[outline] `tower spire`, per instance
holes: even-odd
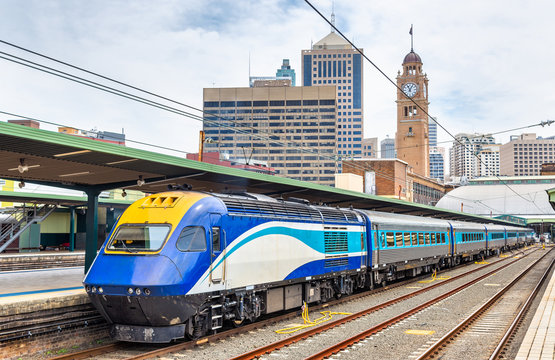
[[[411,27],[409,33],[411,36],[411,52],[413,52],[413,24],[411,24]]]
[[[331,32],[335,32],[335,19],[334,6],[334,2],[332,2],[332,6],[331,21],[332,26],[331,28]]]

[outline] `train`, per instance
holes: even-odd
[[[253,193],[225,194],[190,191],[174,190],[148,196],[131,204],[117,221],[86,275],[83,284],[93,304],[111,325],[111,335],[114,339],[131,342],[164,343],[183,338],[198,338],[227,326],[240,326],[266,315],[351,294],[359,289],[371,289],[389,282],[480,259],[533,242],[533,230],[522,227],[455,221],[374,211],[313,205],[301,199],[277,199]]]

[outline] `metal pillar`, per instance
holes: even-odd
[[[68,209],[70,209],[70,229],[69,244],[70,242],[69,251],[73,252],[75,248],[75,208],[76,207],[72,206]]]
[[[97,254],[98,240],[98,196],[101,192],[95,189],[86,190],[87,197],[86,228],[86,234],[85,273],[87,273]]]

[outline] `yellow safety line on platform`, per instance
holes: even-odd
[[[308,305],[303,301],[302,312],[301,316],[305,324],[296,324],[292,326],[274,331],[279,334],[290,334],[298,331],[303,329],[315,326],[332,319],[332,315],[351,315],[351,313],[341,312],[337,312],[325,311],[319,312],[323,315],[321,317],[313,321],[310,320],[308,310]]]

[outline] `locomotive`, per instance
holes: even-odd
[[[532,230],[525,228],[445,220],[364,210],[334,208],[314,205],[301,201],[285,201],[257,194],[220,194],[189,191],[170,191],[148,196],[135,202],[121,215],[86,275],[83,283],[93,304],[111,325],[111,337],[124,341],[162,343],[185,337],[197,338],[222,328],[226,323],[237,327],[247,321],[254,321],[262,315],[299,307],[304,303],[324,302],[364,288],[370,289],[396,279],[413,276],[499,253],[532,241]]]

